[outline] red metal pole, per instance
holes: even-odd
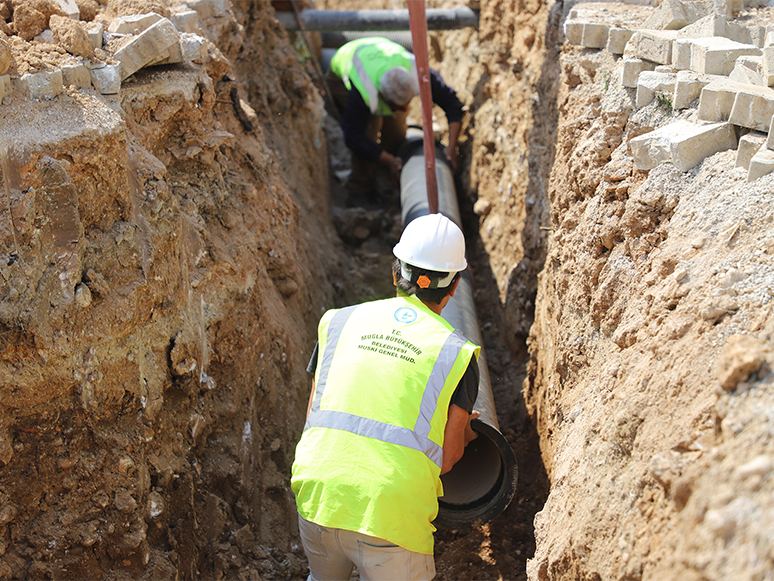
[[[423,124],[425,168],[429,209],[431,214],[438,212],[438,198],[435,165],[435,152],[432,122],[432,100],[430,84],[430,76],[427,43],[427,27],[424,0],[407,0],[408,6],[414,53],[416,62],[419,84]]]

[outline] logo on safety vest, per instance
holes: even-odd
[[[407,307],[401,307],[394,312],[394,318],[399,322],[404,324],[408,324],[412,323],[417,320],[417,312],[413,308]]]

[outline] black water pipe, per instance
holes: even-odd
[[[504,511],[515,494],[518,476],[516,459],[512,449],[499,429],[485,353],[482,346],[479,359],[479,393],[474,409],[481,417],[470,424],[479,436],[466,447],[463,458],[446,474],[441,477],[444,493],[439,499],[439,513],[434,522],[436,526],[448,529],[462,529],[475,527],[488,523]],[[411,134],[398,152],[404,163],[400,181],[402,218],[404,226],[415,218],[429,213],[422,137]],[[456,292],[443,310],[442,316],[468,339],[477,345],[483,345],[475,309],[472,281],[466,270],[462,276]],[[443,155],[440,144],[436,144],[436,170],[438,189],[439,212],[462,227],[452,171]]]
[[[410,30],[408,10],[367,10],[345,11],[330,11],[306,9],[300,12],[302,24],[307,31],[329,32],[344,31],[377,31]],[[479,22],[479,13],[468,7],[461,6],[451,9],[427,9],[426,13],[428,30],[447,30],[471,27],[478,28]],[[293,13],[276,12],[276,19],[289,31],[299,31],[299,26]]]
[[[374,37],[379,37],[386,38],[402,46],[408,50],[413,52],[413,40],[410,32],[404,31],[343,31],[341,32],[329,32],[321,34],[322,47],[335,49],[339,48],[348,42],[359,38]]]

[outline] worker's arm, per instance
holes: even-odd
[[[383,150],[378,159],[379,163],[389,168],[393,180],[398,184],[400,183],[400,175],[402,167],[402,160],[399,158]]]
[[[342,129],[346,146],[356,155],[368,161],[381,162],[380,156],[383,152],[382,147],[367,136],[366,132],[371,115],[370,110],[357,90],[353,89],[349,91],[346,107],[341,122]]]
[[[315,392],[315,383],[313,378],[312,382],[312,386],[310,395],[307,408],[306,417],[307,419],[308,417],[313,403]]]
[[[441,474],[447,473],[463,456],[464,450],[468,443],[474,439],[477,435],[470,426],[470,421],[475,418],[479,417],[479,413],[475,411],[469,414],[466,410],[454,404],[449,405],[448,418],[444,434],[443,455]]]
[[[445,152],[446,156],[452,167],[453,173],[456,173],[458,169],[458,163],[457,144],[461,129],[461,122],[453,122],[449,124],[449,142]]]
[[[456,93],[453,89],[446,84],[440,74],[435,69],[430,69],[430,83],[433,102],[443,110],[447,118],[449,133],[449,141],[445,151],[447,158],[451,164],[454,172],[456,172],[458,167],[457,146],[461,128],[461,122],[463,114],[463,106]]]

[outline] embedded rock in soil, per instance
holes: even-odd
[[[717,360],[716,371],[721,387],[729,391],[734,390],[739,382],[747,380],[752,374],[757,372],[766,360],[767,346],[753,337],[744,335],[729,337],[726,345]]]
[[[50,27],[54,37],[55,42],[71,54],[87,58],[92,54],[93,50],[87,34],[82,24],[67,17],[53,15],[50,19]]]
[[[10,46],[7,37],[0,31],[0,75],[5,74],[11,66],[12,62],[12,54]]]

